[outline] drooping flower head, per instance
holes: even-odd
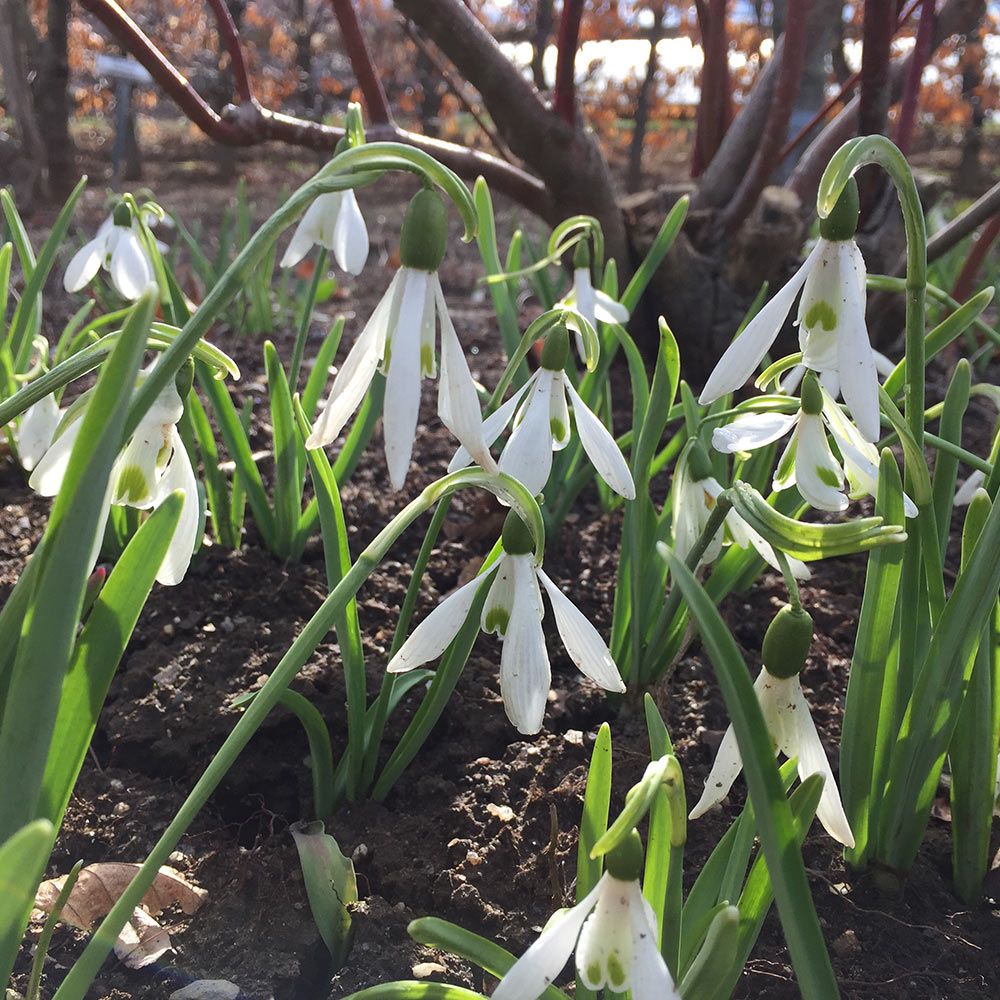
[[[801,781],[818,772],[824,776],[824,785],[816,815],[828,833],[846,847],[853,847],[855,842],[825,750],[818,734],[800,684],[799,675],[805,664],[813,633],[812,619],[804,609],[786,605],[773,620],[765,636],[762,653],[764,664],[754,686],[764,719],[773,742],[775,752],[797,760],[797,769]],[[727,796],[743,766],[734,728],[730,726],[724,735],[701,797],[688,816],[691,820],[697,819]]]
[[[521,482],[535,495],[542,492],[551,472],[553,452],[566,448],[571,437],[570,406],[583,449],[599,474],[613,490],[627,499],[635,499],[635,487],[629,468],[613,436],[582,399],[565,373],[569,350],[568,330],[561,322],[548,332],[543,347],[539,367],[514,394],[482,422],[482,433],[487,447],[493,444],[511,421],[515,426],[499,458],[498,468]],[[473,458],[467,449],[459,449],[449,466],[450,472],[470,464]]]
[[[779,440],[791,431],[791,438],[775,469],[772,487],[778,491],[796,486],[805,500],[817,509],[840,512],[847,508],[849,499],[875,494],[878,476],[878,450],[860,432],[810,370],[803,379],[798,413],[756,412],[743,414],[713,432],[712,444],[716,450],[726,453],[750,452]],[[916,516],[916,507],[908,497],[903,498],[908,517]],[[833,454],[827,436],[828,431],[841,453],[842,462]]]
[[[302,217],[281,260],[281,267],[289,268],[300,262],[316,244],[333,253],[339,267],[350,274],[359,275],[363,269],[369,255],[369,238],[365,222],[353,190],[329,192],[317,196]],[[347,140],[341,139],[336,150],[337,155],[348,147]]]
[[[581,240],[576,246],[574,253],[573,285],[557,305],[573,309],[581,315],[592,328],[596,329],[598,321],[607,323],[624,324],[628,322],[630,314],[628,309],[602,290],[593,288],[590,250],[586,240]],[[586,352],[582,335],[578,332],[576,336],[577,350],[582,361],[586,362]]]
[[[141,237],[139,223],[128,201],[123,199],[101,226],[92,240],[85,244],[71,259],[64,276],[64,286],[67,292],[79,291],[92,281],[102,267],[108,271],[112,284],[122,297],[131,301],[136,301],[154,280],[154,270]]]
[[[701,443],[694,439],[685,450],[678,463],[674,478],[672,499],[673,521],[673,545],[678,556],[685,560],[706,528],[713,509],[724,488],[712,474],[711,463]],[[753,547],[768,564],[780,571],[781,567],[773,547],[733,509],[726,515],[724,526],[714,537],[701,558],[700,565],[708,565],[716,560],[726,539],[741,548]],[[797,579],[808,579],[812,575],[805,563],[790,557],[788,563]]]
[[[196,480],[191,462],[176,427],[183,413],[183,401],[175,382],[170,382],[143,417],[132,436],[114,463],[105,504],[105,518],[111,504],[142,509],[155,509],[176,490],[183,490],[184,498],[178,523],[168,550],[156,578],[162,585],[175,585],[183,579],[198,541],[197,534],[200,517],[200,502]],[[29,486],[43,496],[55,496],[61,487],[75,443],[82,428],[85,404],[66,414],[68,421],[58,428],[50,446],[36,465],[29,480]]]
[[[702,391],[700,400],[704,405],[740,387],[749,380],[776,339],[798,293],[802,291],[797,318],[803,366],[828,378],[832,387],[838,389],[864,439],[873,443],[879,438],[878,372],[865,321],[866,287],[866,266],[854,238],[858,217],[857,185],[851,178],[830,216],[820,222],[820,238],[797,272],[757,314],[723,354]]]
[[[539,583],[548,595],[558,631],[568,655],[581,672],[606,690],[622,692],[626,689],[611,654],[597,630],[535,562],[531,537],[516,511],[509,512],[502,532],[503,553],[487,572],[454,591],[419,624],[386,667],[390,673],[407,672],[440,656],[460,631],[481,587],[489,587],[481,615],[481,629],[501,637],[500,690],[508,717],[520,733],[529,734],[540,732],[551,681],[550,667],[542,626],[544,607]]]
[[[384,448],[392,488],[399,490],[405,481],[415,437],[423,377],[436,377],[435,340],[438,323],[441,329],[441,366],[437,407],[441,420],[484,469],[492,472],[497,469],[483,440],[481,413],[474,382],[446,306],[437,271],[446,249],[447,215],[441,196],[434,190],[424,188],[412,199],[403,222],[400,245],[401,266],[340,368],[326,403],[306,443],[309,448],[323,447],[336,439],[363,399],[377,370],[387,375],[383,414]]]
[[[574,951],[577,974],[589,990],[606,989],[618,994],[628,990],[635,1000],[682,1000],[660,951],[656,914],[643,895],[639,879],[643,868],[643,853],[639,835],[633,830],[620,845],[605,856],[605,870],[594,889],[572,908],[553,915],[542,933],[502,979],[493,994],[493,1000],[536,1000],[559,974]]]

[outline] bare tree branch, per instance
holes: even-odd
[[[982,264],[993,245],[1000,236],[1000,213],[989,221],[975,240],[952,290],[952,297],[960,302],[971,295],[976,276]]]
[[[250,146],[272,140],[332,153],[345,130],[266,110],[253,100],[227,109],[223,116],[216,113],[126,13],[115,0],[80,0],[81,5],[101,21],[127,50],[148,70],[155,81],[201,131],[214,140],[231,146]],[[425,150],[464,177],[484,176],[492,187],[512,197],[530,211],[547,218],[552,210],[551,198],[542,182],[519,168],[484,153],[410,132],[391,124],[373,126],[367,132],[372,139],[404,142]]]
[[[780,161],[781,142],[787,134],[791,114],[794,107],[805,63],[807,36],[807,24],[810,0],[801,0],[789,6],[783,37],[784,41],[779,74],[766,125],[760,136],[758,148],[750,167],[723,213],[722,223],[729,232],[735,231],[747,217]]]
[[[905,154],[908,150],[915,124],[923,72],[932,55],[933,35],[935,16],[935,0],[922,0],[921,11],[913,54],[907,74],[896,127],[895,143]]]
[[[392,119],[385,91],[380,78],[375,68],[371,53],[359,24],[352,0],[330,0],[340,28],[342,40],[356,77],[370,121],[376,124],[390,123]]]
[[[564,0],[558,32],[557,47],[557,62],[553,96],[553,104],[556,114],[564,121],[571,125],[575,125],[576,115],[575,62],[578,47],[584,0]]]
[[[235,94],[241,102],[253,100],[250,78],[244,50],[234,20],[225,0],[208,0],[214,16],[220,40],[228,53],[233,74]]]

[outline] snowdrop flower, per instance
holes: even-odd
[[[679,557],[685,560],[706,528],[714,506],[723,489],[712,473],[710,461],[701,444],[694,440],[681,457],[674,479],[672,503],[673,515],[673,539],[674,549]],[[781,571],[781,566],[773,547],[733,508],[726,516],[724,525],[733,544],[741,548],[753,547],[764,560],[776,570]],[[708,565],[716,560],[721,550],[724,532],[720,529],[707,548],[699,565]],[[810,579],[810,569],[798,559],[788,557],[788,562],[794,576],[799,579]]]
[[[163,391],[142,419],[132,437],[114,463],[106,503],[142,509],[154,509],[176,490],[183,490],[184,498],[180,517],[168,550],[156,578],[163,585],[175,585],[183,579],[196,546],[200,513],[198,489],[193,469],[176,427],[183,413],[183,402],[175,385],[171,383]],[[41,496],[55,496],[62,484],[73,448],[84,422],[82,410],[59,433],[34,469],[28,484]]]
[[[803,609],[786,605],[773,620],[765,636],[763,650],[764,665],[754,685],[755,691],[776,753],[782,753],[789,759],[796,758],[799,777],[803,781],[815,772],[824,775],[824,785],[816,816],[833,839],[851,848],[855,842],[825,750],[818,734],[800,684],[799,674],[805,662],[812,636],[812,619]],[[724,735],[700,799],[690,813],[689,819],[697,819],[727,796],[742,768],[742,760],[734,730],[731,725]]]
[[[369,253],[369,239],[367,229],[353,190],[323,193],[316,197],[301,219],[281,260],[281,267],[288,268],[300,262],[314,245],[321,245],[333,253],[340,268],[353,275],[361,274]]]
[[[804,367],[836,380],[829,388],[838,389],[866,441],[876,442],[879,435],[878,372],[865,321],[866,287],[866,266],[854,238],[858,215],[857,184],[851,179],[830,216],[820,223],[820,239],[790,281],[767,303],[728,348],[709,377],[699,400],[704,405],[740,387],[752,376],[779,333],[801,288],[797,320]]]
[[[780,389],[783,393],[791,395],[796,391],[807,369],[804,364],[797,364],[780,380]],[[820,373],[820,382],[824,389],[835,399],[840,398],[840,388],[838,372],[832,370]],[[877,374],[881,378],[886,378],[895,370],[896,364],[883,353],[873,349],[872,353]]]
[[[642,869],[643,852],[638,834],[633,830],[625,841],[607,854],[605,871],[592,891],[572,908],[555,914],[537,939],[501,980],[493,994],[493,1000],[536,1000],[559,974],[574,950],[576,968],[582,982],[590,990],[606,989],[615,993],[629,991],[634,1000],[682,1000],[659,949],[656,914],[643,896],[639,880]]]
[[[93,239],[82,247],[71,259],[64,276],[64,287],[67,292],[78,292],[91,281],[102,267],[108,271],[112,284],[123,298],[134,302],[154,280],[153,268],[141,239],[129,205],[123,201],[116,207],[112,216],[105,220]]]
[[[17,433],[17,446],[19,459],[24,470],[29,472],[33,470],[50,446],[61,418],[61,413],[54,395],[49,394],[31,406],[24,412]]]
[[[596,330],[598,321],[622,325],[628,322],[630,314],[626,307],[601,290],[594,288],[592,282],[590,256],[586,243],[581,241],[577,246],[574,256],[573,284],[571,290],[559,301],[558,306],[574,309]],[[581,360],[586,361],[586,352],[582,336],[576,333],[576,345]]]
[[[447,309],[437,272],[446,247],[447,220],[445,207],[437,192],[424,188],[410,202],[401,231],[400,256],[402,265],[338,371],[325,406],[306,443],[307,448],[323,447],[336,439],[365,396],[377,369],[387,374],[383,411],[384,447],[392,489],[400,490],[406,478],[415,437],[423,376],[435,377],[435,330],[439,321],[441,330],[441,365],[437,410],[442,421],[486,472],[497,471],[484,439],[481,412],[470,370]]]
[[[624,692],[624,684],[608,649],[597,630],[534,561],[531,535],[516,512],[509,512],[502,534],[504,552],[484,577],[478,577],[453,592],[422,621],[388,664],[389,673],[404,673],[440,656],[460,631],[481,586],[490,586],[481,615],[482,630],[501,636],[500,688],[507,716],[519,732],[528,735],[540,732],[552,676],[542,628],[544,610],[539,582],[549,597],[559,635],[572,661],[585,675],[607,691]]]
[[[578,434],[585,452],[599,474],[616,493],[630,500],[635,498],[634,483],[627,464],[611,433],[581,398],[564,372],[568,354],[568,332],[561,323],[548,333],[543,348],[539,367],[519,390],[482,422],[482,433],[487,447],[493,444],[507,425],[513,421],[514,428],[501,454],[498,465],[500,470],[518,480],[535,495],[542,492],[551,472],[553,452],[566,447],[570,440],[569,404],[571,404]],[[474,457],[463,447],[457,452],[449,466],[449,472],[465,467]]]
[[[716,450],[726,453],[747,452],[771,444],[792,431],[791,439],[777,465],[772,486],[777,491],[796,485],[805,500],[818,509],[840,512],[848,507],[844,470],[833,454],[828,443],[823,418],[823,392],[814,373],[808,372],[803,382],[799,411],[795,415],[774,412],[742,414],[730,423],[713,431],[712,445]]]

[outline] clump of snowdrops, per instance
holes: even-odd
[[[679,345],[663,320],[651,371],[626,328],[645,288],[685,220],[684,199],[670,211],[650,251],[623,289],[596,220],[579,215],[556,227],[543,251],[518,231],[501,257],[489,191],[481,179],[472,190],[426,153],[394,143],[367,143],[355,108],[335,157],[282,204],[193,303],[180,288],[168,250],[151,233],[164,209],[126,194],[64,268],[63,283],[71,294],[99,282],[105,313],[85,303],[50,345],[42,292],[62,253],[83,181],[69,198],[37,256],[9,196],[1,195],[9,240],[0,251],[2,423],[31,488],[55,499],[42,539],[0,614],[0,873],[0,980],[9,977],[35,894],[115,671],[153,585],[178,586],[204,544],[241,545],[246,510],[276,557],[297,559],[314,533],[322,534],[329,594],[257,691],[246,693],[234,728],[54,996],[79,1000],[162,864],[266,717],[280,706],[298,716],[310,748],[313,798],[295,832],[312,909],[335,966],[349,956],[353,869],[325,828],[343,801],[385,797],[408,768],[446,706],[480,631],[492,635],[505,715],[527,737],[544,729],[552,653],[568,659],[616,704],[637,703],[651,685],[665,685],[692,641],[703,644],[732,719],[698,800],[688,812],[681,762],[647,694],[650,765],[611,824],[611,729],[597,733],[583,807],[574,907],[556,914],[522,958],[435,917],[411,925],[415,940],[462,955],[498,978],[501,1000],[565,996],[554,984],[574,953],[578,997],[629,990],[636,999],[730,997],[774,900],[803,997],[829,999],[838,993],[799,850],[814,815],[851,864],[898,883],[915,859],[946,759],[950,769],[956,891],[974,901],[986,870],[998,754],[997,596],[1000,583],[997,448],[984,459],[961,448],[962,419],[973,387],[969,365],[959,362],[942,405],[925,406],[924,366],[975,322],[992,295],[980,292],[929,331],[925,326],[926,234],[913,179],[901,153],[881,136],[852,140],[833,157],[819,189],[819,236],[794,278],[750,312],[698,397],[682,379]],[[240,294],[267,313],[278,242],[293,228],[279,265],[290,269],[314,252],[314,276],[301,290],[291,357],[264,344],[273,474],[266,484],[249,440],[249,412],[237,409],[224,382],[240,372],[206,337]],[[814,649],[807,591],[811,562],[861,552],[869,559],[839,751],[820,742],[800,676]],[[366,225],[354,191],[398,170],[419,181],[399,232],[399,268],[344,353],[341,320],[307,360],[308,333],[331,255],[342,272],[360,274],[370,254]],[[869,163],[887,170],[898,192],[908,236],[905,349],[896,363],[874,352],[865,325],[866,269],[854,237],[859,216],[854,172]],[[583,490],[593,488],[606,516],[621,510],[622,540],[609,630],[581,612],[582,582],[565,591],[544,569],[545,554]],[[495,386],[476,383],[440,279],[453,212],[478,246],[508,364]],[[423,574],[456,491],[487,489],[509,512],[478,573],[413,625]],[[406,528],[430,514],[375,697],[371,697],[355,594]],[[788,599],[765,631],[756,683],[717,608],[729,592],[750,587],[767,567],[783,579]],[[362,551],[353,554],[339,490],[360,462],[383,462],[401,508]],[[333,628],[346,681],[346,737],[336,749],[322,714],[288,685]],[[436,383],[437,415],[456,443],[447,473],[412,497],[407,490],[424,382]],[[683,894],[684,849],[691,824],[722,803],[742,773],[750,800]],[[944,569],[959,464],[970,468],[960,568],[949,593]],[[383,752],[387,720],[409,693],[419,704],[388,757]],[[768,355],[797,300],[798,352],[770,363]],[[622,358],[632,384],[630,420],[614,402],[607,373]],[[522,282],[538,297],[541,314],[522,332],[515,303]],[[422,996],[428,984],[388,983],[365,997]],[[10,295],[14,256],[25,282],[15,302]],[[435,994],[468,999],[470,991],[434,984]],[[875,514],[861,517],[852,503],[873,497]],[[115,562],[106,579],[93,571],[102,554]],[[735,398],[754,376],[763,395]],[[367,448],[381,426],[382,457]]]

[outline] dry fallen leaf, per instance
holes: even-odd
[[[124,964],[131,968],[140,968],[155,961],[172,947],[167,931],[152,917],[172,905],[178,905],[186,915],[195,913],[207,900],[207,891],[191,884],[174,868],[162,867],[115,944],[115,953]],[[139,869],[139,864],[123,863],[98,863],[83,868],[62,910],[61,920],[84,931],[90,930],[94,924],[105,916],[120,897]],[[36,918],[52,910],[66,878],[60,877],[41,883],[35,898]]]

